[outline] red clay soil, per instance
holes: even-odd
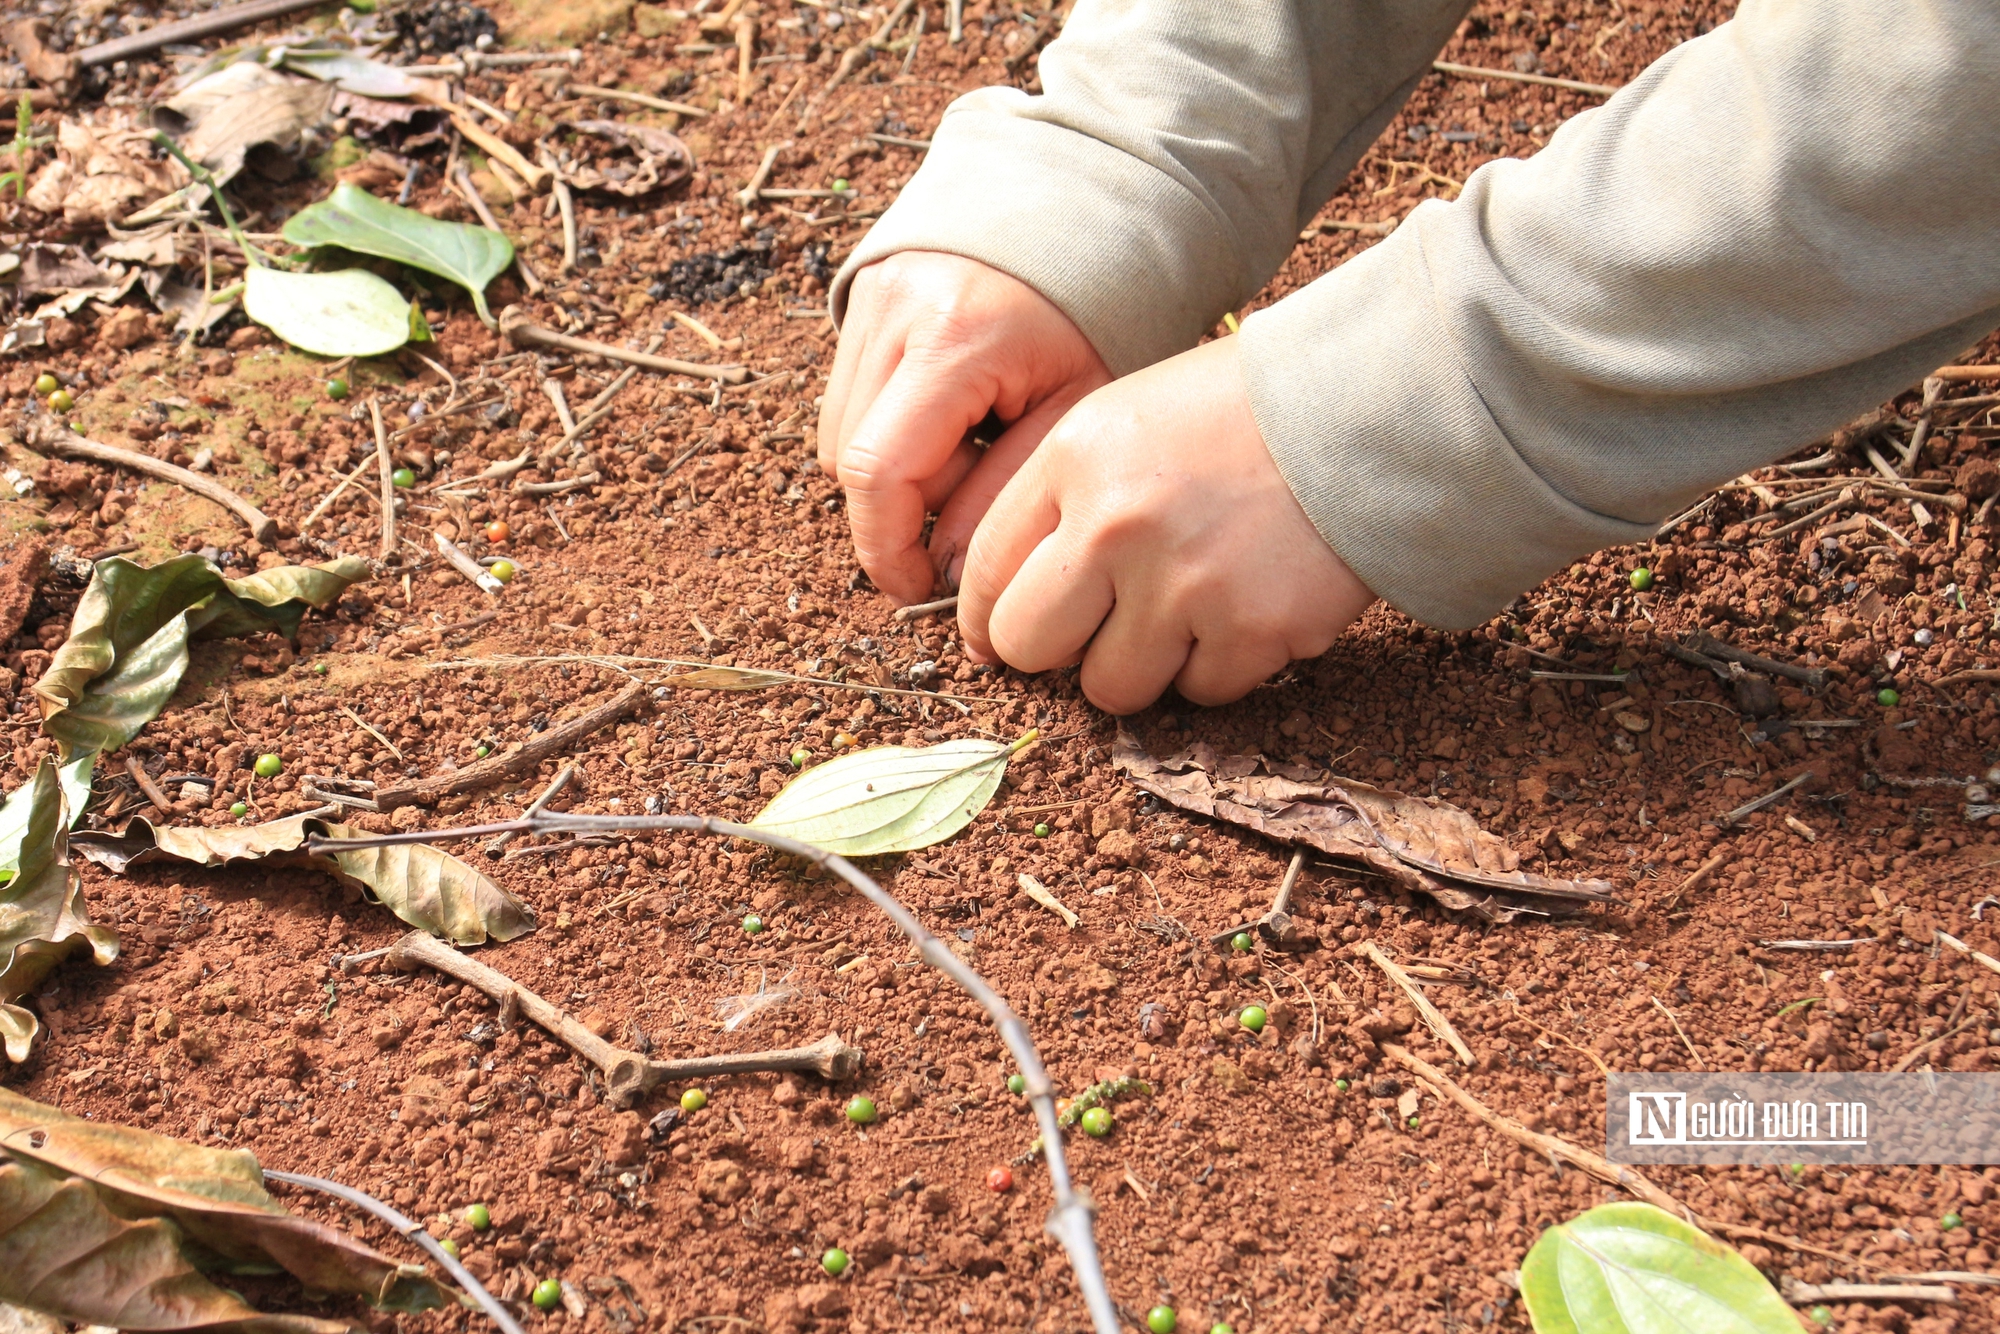
[[[986,674],[965,661],[950,619],[906,622],[856,575],[839,496],[813,465],[815,404],[833,355],[821,280],[863,227],[768,206],[771,276],[755,291],[689,303],[669,264],[756,238],[734,197],[769,141],[788,138],[773,185],[854,184],[859,212],[886,203],[917,157],[863,133],[923,139],[958,90],[1004,80],[1041,18],[970,3],[962,45],[946,43],[935,10],[907,73],[880,57],[826,100],[811,133],[794,124],[848,42],[825,9],[765,6],[760,67],[749,104],[682,127],[699,165],[691,181],[637,203],[581,196],[582,270],[560,275],[561,232],[536,199],[499,211],[551,288],[533,300],[502,278],[493,302],[614,343],[664,330],[669,355],[740,358],[764,379],[738,389],[640,375],[572,460],[536,370],[440,293],[434,358],[493,408],[421,426],[397,445],[424,485],[533,448],[527,483],[601,477],[556,496],[412,494],[396,567],[307,622],[300,641],[202,645],[182,692],[130,748],[154,775],[213,777],[214,791],[170,785],[209,824],[242,798],[264,819],[307,808],[301,775],[394,780],[467,763],[605,699],[628,678],[578,655],[700,658],[903,687],[911,671],[967,703],[817,686],[738,693],[671,692],[569,756],[582,770],[559,809],[751,816],[787,777],[792,750],[1046,732],[970,831],[874,871],[1019,1007],[1062,1089],[1134,1073],[1157,1091],[1117,1101],[1111,1135],[1072,1143],[1117,1301],[1252,1331],[1526,1329],[1509,1276],[1542,1228],[1617,1193],[1535,1158],[1414,1085],[1369,1038],[1410,1020],[1358,943],[1473,975],[1429,990],[1479,1058],[1466,1072],[1419,1025],[1404,1039],[1492,1107],[1532,1126],[1601,1147],[1606,1069],[1891,1069],[1948,1028],[1912,1068],[1993,1070],[2000,1048],[1994,975],[1930,944],[1938,927],[1992,953],[2000,828],[1966,819],[1967,779],[2000,762],[1994,683],[1953,674],[1994,665],[1993,526],[1973,522],[1995,479],[1984,412],[1932,433],[1910,475],[1946,484],[1924,528],[1901,498],[1869,501],[1880,528],[1762,539],[1765,497],[1735,488],[1656,546],[1593,556],[1470,634],[1440,634],[1378,609],[1328,653],[1222,710],[1165,702],[1130,722],[1156,755],[1199,740],[1449,799],[1548,873],[1611,880],[1619,907],[1489,928],[1355,874],[1309,864],[1293,904],[1320,951],[1227,958],[1206,937],[1267,907],[1288,851],[1138,799],[1107,761],[1116,724],[1080,699],[1073,672]],[[682,1089],[613,1112],[586,1066],[532,1027],[495,1035],[492,1004],[439,978],[335,961],[394,941],[402,924],[313,869],[84,868],[91,911],[122,934],[116,965],[65,964],[34,999],[49,1039],[9,1086],[74,1111],[253,1152],[265,1166],[337,1177],[435,1223],[499,1293],[519,1303],[538,1278],[568,1279],[585,1314],[527,1312],[536,1330],[1079,1329],[1086,1321],[1064,1258],[1041,1228],[1051,1198],[1039,1163],[1018,1162],[1008,1194],[984,1184],[1035,1135],[992,1028],[855,895],[753,847],[665,835],[598,846],[532,839],[481,865],[540,913],[538,930],[478,956],[627,1044],[674,1056],[786,1046],[837,1031],[867,1053],[851,1086],[765,1076],[726,1079],[657,1145],[644,1130]],[[211,504],[127,474],[10,455],[44,484],[20,503],[56,555],[7,658],[17,782],[45,752],[26,687],[63,636],[80,587],[70,558],[138,542],[143,560],[209,545],[236,569],[376,551],[379,504],[357,485],[305,534],[295,527],[368,447],[364,399],[378,392],[393,427],[449,393],[438,371],[409,353],[355,369],[347,402],[320,393],[327,370],[241,329],[183,359],[154,332],[83,313],[60,362],[96,438],[212,466],[286,525],[271,551]],[[1709,1220],[1757,1224],[1847,1258],[1749,1245],[1768,1274],[1808,1281],[1994,1267],[2000,1168],[1656,1170],[1653,1178]],[[1593,96],[1505,82],[1431,78],[1323,218],[1395,218],[1495,154],[1526,154]],[[1651,5],[1476,11],[1446,58],[1614,83],[1725,12]],[[575,80],[706,102],[736,95],[735,49],[677,56],[694,26],[588,44]],[[1821,691],[1780,680],[1774,715],[1744,717],[1727,686],[1660,647],[1693,629],[1830,675]],[[1837,1328],[1935,1333],[2000,1329],[1990,1290],[1963,1285],[1960,1306],[1836,1305]],[[514,785],[357,821],[381,829],[492,821],[519,812],[559,766]],[[511,72],[469,84],[528,123],[599,110]],[[416,1332],[484,1327],[478,1312],[372,1317],[269,1281],[252,1298]],[[435,559],[430,528],[521,565],[517,582],[490,598]],[[1268,296],[1298,285],[1372,240],[1339,230],[1302,244]],[[617,369],[588,356],[547,363],[571,406],[586,403]],[[338,1205],[288,1190],[286,1202],[405,1254],[403,1242]],[[723,1001],[781,985],[797,995],[725,1032]],[[18,359],[3,375],[17,441],[40,364]],[[99,766],[99,803],[141,809],[118,754]],[[1015,888],[1026,870],[1081,915],[1074,931]],[[1791,798],[1725,828],[1723,813],[1811,769]],[[446,217],[467,212],[431,173],[414,199]],[[1862,940],[1834,953],[1779,952],[1763,940]],[[865,1131],[839,1113],[857,1090],[884,1111]],[[1843,436],[1832,473],[1868,473],[1859,442]],[[718,353],[667,313],[683,309],[733,346]],[[1251,1001],[1274,1017],[1260,1038],[1230,1020]],[[252,786],[249,762],[279,752],[287,774]],[[453,1221],[473,1201],[492,1207],[490,1234]],[[856,1263],[836,1282],[817,1263],[836,1245]],[[166,69],[139,61],[129,79],[145,92]]]

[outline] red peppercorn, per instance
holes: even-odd
[[[493,544],[503,544],[510,538],[510,527],[504,520],[496,520],[488,525],[485,531],[486,540]]]
[[[1005,1166],[996,1166],[989,1171],[986,1178],[986,1186],[995,1193],[1004,1193],[1012,1189],[1013,1183],[1013,1177],[1009,1168]]]

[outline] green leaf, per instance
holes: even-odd
[[[350,269],[321,273],[294,273],[254,265],[246,270],[243,302],[246,315],[301,350],[327,356],[375,356],[395,350],[411,340],[412,305],[386,281],[368,270]]]
[[[1536,1334],[1798,1334],[1798,1319],[1765,1278],[1738,1252],[1661,1209],[1635,1201],[1600,1206],[1545,1232],[1526,1257],[1521,1270],[1521,1288]]]
[[[1033,732],[1013,745],[976,739],[954,741],[928,748],[878,747],[849,754],[809,770],[792,780],[752,822],[753,826],[847,856],[866,856],[913,850],[938,843],[966,827],[993,798],[1011,756],[1036,736]]]
[[[36,785],[31,781],[22,784],[0,804],[0,883],[10,880],[17,872],[34,810]],[[95,751],[79,755],[59,769],[58,774],[69,822],[72,826],[80,817],[91,796],[91,776],[96,757]]]
[[[122,834],[79,833],[74,840],[78,853],[123,875],[131,865],[170,858],[209,867],[268,858],[319,866],[362,887],[404,922],[463,945],[512,940],[535,927],[533,909],[472,866],[428,844],[415,844],[342,852],[320,859],[303,852],[307,839],[316,834],[342,839],[367,837],[368,832],[301,816],[251,826],[157,827],[135,819]]]
[[[420,212],[385,201],[350,183],[341,183],[329,198],[312,205],[289,218],[282,231],[286,240],[302,247],[334,246],[411,265],[462,285],[470,292],[481,320],[491,326],[494,322],[485,300],[484,287],[513,262],[514,248],[504,235],[486,228],[431,218]]]
[[[45,756],[30,783],[28,822],[21,845],[19,871],[0,892],[0,1035],[9,1061],[26,1061],[39,1025],[34,1014],[16,1003],[35,989],[60,962],[77,952],[90,953],[101,966],[114,962],[119,953],[116,932],[90,921],[82,896],[82,878],[69,861],[68,818],[56,765]]]

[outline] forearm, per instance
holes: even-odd
[[[1260,431],[1320,532],[1376,592],[1418,618],[1448,627],[1476,624],[1567,560],[1605,544],[1636,541],[1705,488],[1807,442],[1916,380],[2000,323],[2000,174],[2000,14],[1978,3],[1747,2],[1732,22],[1671,52],[1605,106],[1572,120],[1536,159],[1488,164],[1453,203],[1424,205],[1386,242],[1246,323],[1244,365]]]
[[[1186,348],[1267,280],[1294,246],[1298,229],[1334,189],[1394,114],[1462,15],[1465,0],[1273,0],[1224,5],[1188,0],[1080,0],[1064,32],[1041,56],[1042,96],[993,87],[962,97],[945,113],[921,170],[844,266],[834,285],[833,308],[839,317],[855,270],[899,250],[935,250],[975,259],[1020,279],[1047,297],[1080,327],[1115,374],[1124,374]]]

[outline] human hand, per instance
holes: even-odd
[[[862,566],[884,592],[907,605],[930,597],[938,571],[955,566],[990,503],[1055,422],[1076,402],[1112,377],[1084,335],[1058,308],[1026,284],[976,261],[943,253],[903,251],[859,271],[851,286],[840,341],[820,416],[819,463],[846,490],[852,534]],[[967,436],[991,412],[1011,425],[983,454]],[[938,511],[928,554],[921,539],[925,516]]]
[[[1191,703],[1216,704],[1239,698],[1291,660],[1316,656],[1376,599],[1314,529],[1268,453],[1251,412],[1239,358],[1239,338],[1211,342],[1095,391],[1060,420],[997,497],[969,544],[957,612],[962,635],[973,657],[1035,672],[1082,660],[1082,690],[1098,706],[1117,715],[1142,709],[1173,683]]]

